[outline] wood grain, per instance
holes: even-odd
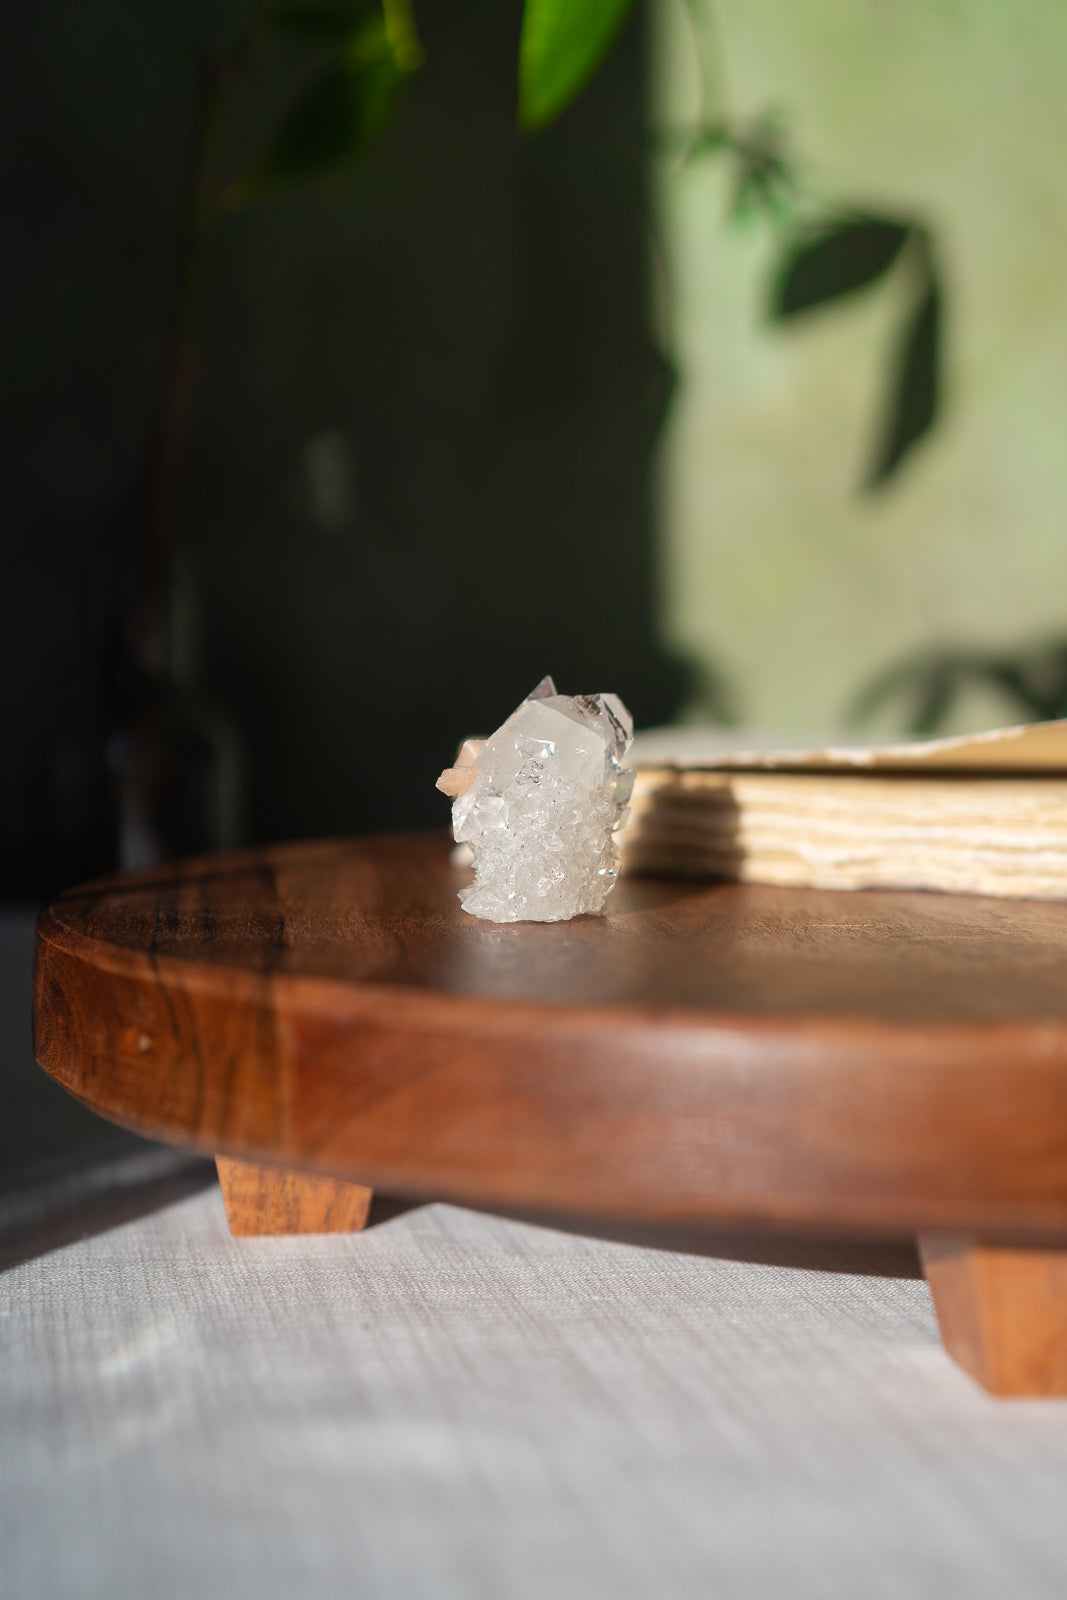
[[[920,1253],[934,1302],[943,1342],[949,1354],[990,1392],[1002,1396],[1035,1397],[1067,1396],[1067,1238],[1059,1248],[989,1244],[971,1235],[935,1234],[920,1236]]]
[[[373,1192],[367,1187],[317,1175],[299,1173],[232,1158],[218,1157],[216,1163],[230,1230],[236,1236],[330,1233],[360,1231],[366,1224]]]
[[[392,1192],[523,1210],[665,1222],[906,1233],[953,1229],[1009,1242],[1067,1237],[1067,907],[929,895],[623,882],[607,916],[554,925],[492,925],[466,917],[454,897],[467,876],[450,868],[445,838],[412,836],[292,846],[223,857],[99,883],[64,895],[40,917],[36,985],[37,1054],[45,1070],[97,1111],[151,1135],[224,1155],[317,1172]]]

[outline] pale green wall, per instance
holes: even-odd
[[[746,721],[797,732],[832,726],[858,685],[906,652],[942,642],[1002,647],[1067,630],[1067,5],[1041,0],[713,0],[730,117],[780,109],[816,194],[929,218],[937,234],[947,291],[948,384],[943,424],[879,498],[856,495],[885,385],[887,345],[904,285],[888,285],[785,330],[761,319],[775,243],[766,224],[739,228],[724,221],[729,190],[722,165],[658,166],[659,229],[666,248],[664,335],[680,365],[681,385],[666,432],[661,466],[665,629],[672,643],[724,669],[739,692]],[[694,105],[693,50],[681,0],[660,0],[656,120],[684,124]],[[971,698],[953,726],[1005,720],[1005,705]]]

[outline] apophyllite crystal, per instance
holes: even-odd
[[[469,740],[460,753],[459,764],[443,774],[438,786],[454,796],[453,829],[456,841],[472,847],[476,880],[458,896],[466,912],[493,921],[557,921],[602,909],[619,873],[619,853],[612,836],[624,820],[635,774],[621,764],[633,736],[633,722],[623,703],[613,693],[571,697],[558,694],[552,678],[547,676],[483,745]]]

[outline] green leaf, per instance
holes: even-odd
[[[578,94],[607,52],[634,0],[525,0],[519,55],[519,125],[532,130],[548,123]]]
[[[882,485],[891,477],[917,442],[929,432],[937,419],[939,395],[941,295],[931,268],[927,284],[905,328],[884,436],[875,457],[875,463],[865,485],[869,489]]]
[[[866,216],[841,224],[793,248],[773,295],[770,314],[773,319],[780,320],[822,305],[867,287],[879,279],[895,261],[912,231],[911,225]]]
[[[397,90],[405,77],[390,55],[380,60],[348,60],[332,65],[314,77],[280,121],[246,178],[236,186],[240,198],[268,189],[334,173],[357,161],[370,146],[389,115]]]
[[[410,0],[382,0],[384,30],[398,67],[404,72],[412,72],[422,65],[424,57]]]

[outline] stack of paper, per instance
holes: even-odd
[[[626,870],[695,877],[721,877],[764,883],[852,889],[870,887],[924,888],[1018,897],[1067,898],[1067,720],[1000,729],[966,737],[893,745],[758,748],[751,740],[684,729],[657,730],[637,737],[631,758],[638,769],[630,820],[620,838]]]

